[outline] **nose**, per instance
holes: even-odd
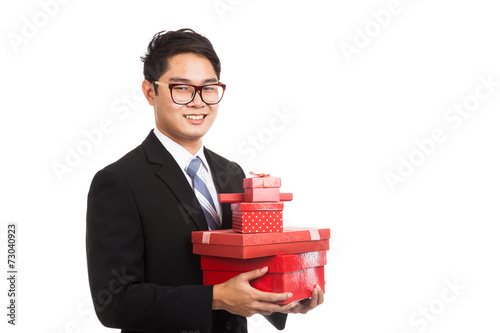
[[[196,91],[195,94],[194,98],[189,104],[189,106],[197,107],[201,107],[205,106],[205,104],[202,99],[201,96],[201,91]]]

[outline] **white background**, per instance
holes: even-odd
[[[499,157],[500,56],[498,11],[491,0],[457,1],[404,0],[356,1],[266,1],[262,0],[180,1],[38,1],[3,1],[0,8],[1,36],[1,212],[1,261],[5,271],[7,222],[18,222],[18,326],[6,324],[7,285],[5,279],[0,294],[2,332],[108,332],[92,313],[86,272],[85,241],[86,196],[93,174],[142,142],[154,124],[152,110],[137,93],[142,80],[142,56],[152,35],[159,31],[189,27],[210,38],[222,61],[222,80],[228,87],[217,120],[204,142],[208,147],[243,166],[245,171],[266,172],[282,177],[283,191],[295,193],[294,201],[286,204],[285,218],[288,225],[332,228],[324,305],[306,315],[290,315],[285,332],[323,331],[328,332],[498,332],[499,295]],[[450,108],[470,101],[473,112],[452,122],[444,118]],[[275,332],[260,316],[249,319],[250,332]],[[84,133],[95,131],[103,121],[112,124],[103,136],[90,145]],[[435,129],[445,134],[442,142],[429,144]],[[358,50],[349,56],[341,50],[347,43]],[[400,177],[391,187],[386,178],[388,172]],[[86,156],[69,157],[79,147]],[[62,174],[53,168],[58,163],[67,167]],[[480,78],[494,82],[487,91]],[[402,159],[415,162],[416,166],[402,166]],[[415,141],[428,143],[420,149]],[[481,91],[482,101],[473,96]],[[257,139],[259,150],[251,145]]]

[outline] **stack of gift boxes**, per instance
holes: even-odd
[[[283,215],[284,201],[291,201],[293,197],[291,193],[280,193],[281,178],[262,174],[251,178],[244,178],[244,193],[219,194],[219,203],[231,203],[233,229],[192,232],[193,252],[201,255],[201,266],[204,286],[222,283],[238,274],[267,266],[269,271],[263,276],[250,282],[253,287],[262,291],[279,293],[286,292],[294,293],[291,298],[281,303],[286,303],[311,297],[311,291],[316,285],[325,291],[324,267],[326,263],[326,252],[329,248],[330,229],[283,227]]]

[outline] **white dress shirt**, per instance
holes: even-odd
[[[183,147],[163,134],[155,126],[154,133],[162,144],[173,157],[183,172],[189,184],[193,187],[193,180],[186,171],[188,166],[192,159],[198,156],[202,160],[201,176],[206,180],[206,184],[215,205],[216,210],[222,222],[222,210],[217,197],[217,193],[209,165],[204,154],[204,146],[202,145],[196,154],[193,155]]]

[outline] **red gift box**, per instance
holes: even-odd
[[[283,203],[278,202],[276,203],[239,203],[231,205],[232,213],[232,224],[233,230],[243,233],[275,232],[283,232]]]
[[[205,271],[231,271],[244,272],[262,268],[266,266],[268,267],[268,273],[287,273],[310,268],[326,265],[327,261],[326,251],[319,251],[297,254],[290,254],[265,257],[248,259],[242,259],[226,258],[210,256],[201,256],[201,269]]]
[[[272,211],[263,211],[232,211],[232,226],[234,231],[245,233],[283,232],[283,212],[278,210]]]
[[[327,257],[324,251],[299,254],[292,254],[250,259],[237,259],[203,256],[201,259],[201,267],[204,272],[204,284],[207,285],[223,283],[238,274],[267,266],[269,271],[262,277],[251,281],[250,283],[253,287],[262,291],[279,293],[286,292],[293,292],[293,297],[282,303],[285,304],[297,300],[307,298],[311,296],[311,291],[317,284],[324,291],[325,287],[324,278],[324,271],[322,266],[326,265]]]
[[[285,301],[275,303],[284,304],[311,297],[311,292],[314,287],[318,286],[325,292],[324,266],[319,267],[311,268],[288,273],[267,273],[261,277],[250,281],[251,286],[261,291],[278,293],[289,292],[293,293],[292,297]],[[204,285],[210,285],[222,283],[242,272],[233,271],[203,271],[203,281]]]
[[[243,186],[245,189],[256,188],[277,188],[281,187],[281,178],[279,177],[255,177],[251,178],[247,178],[243,179]]]
[[[237,233],[230,229],[211,231],[198,231],[192,233],[193,251],[196,254],[233,258],[242,258],[240,259],[263,257],[281,254],[302,253],[329,250],[330,229],[303,228],[293,227],[285,227],[282,233]]]
[[[280,188],[251,188],[249,189],[245,189],[245,200],[243,201],[250,202],[276,202],[280,201]]]

